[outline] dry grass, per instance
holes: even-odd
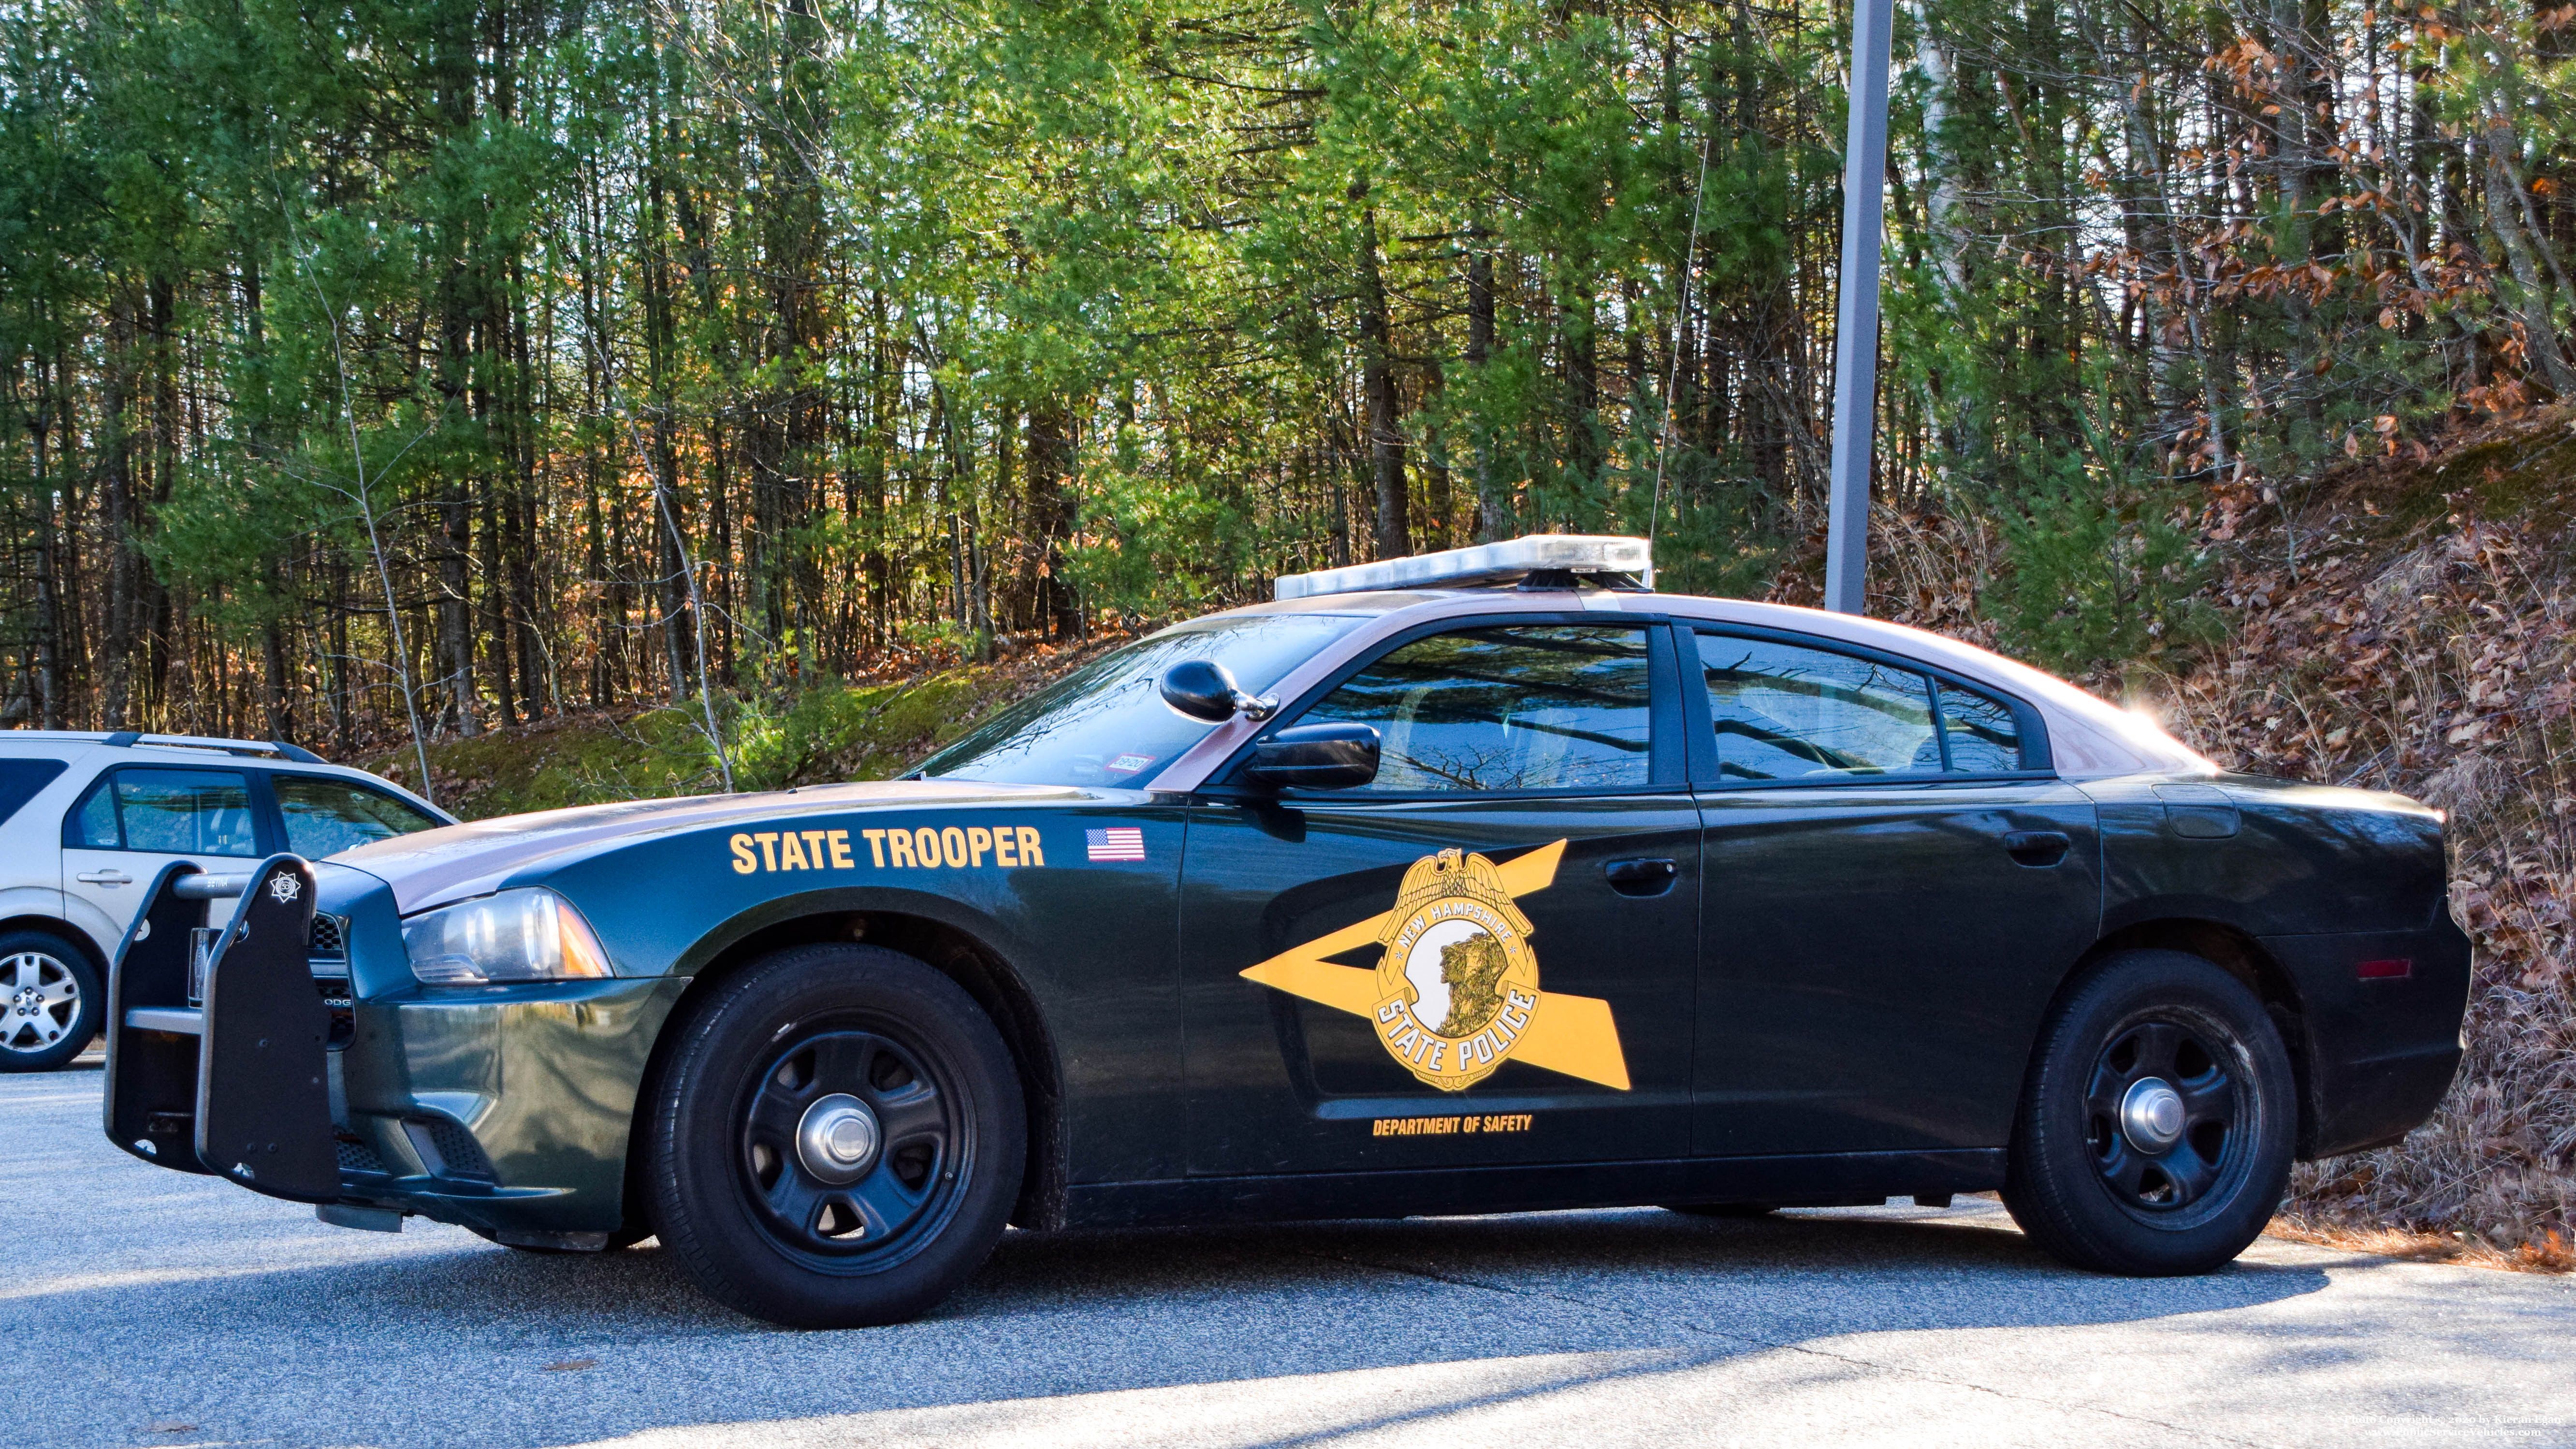
[[[2352,1227],[2318,1223],[2286,1213],[2268,1226],[2267,1235],[2281,1239],[2346,1251],[2414,1261],[2451,1263],[2498,1270],[2553,1273],[2576,1272],[2576,1247],[2554,1229],[2537,1241],[2503,1249],[2464,1230],[2445,1235],[2388,1228]]]

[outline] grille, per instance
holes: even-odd
[[[386,1169],[379,1155],[370,1147],[362,1143],[343,1139],[335,1141],[338,1166],[342,1172],[384,1174]]]
[[[312,920],[309,942],[309,954],[315,958],[345,959],[347,952],[347,919],[341,916],[317,913]]]

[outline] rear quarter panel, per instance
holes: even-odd
[[[2447,913],[2447,860],[2440,814],[2403,796],[2238,776],[2188,781],[2157,775],[2087,783],[2098,804],[2105,856],[2105,934],[2167,922],[2214,922],[2250,938],[2297,1008],[2288,1033],[2304,1089],[2302,1156],[2324,1156],[2393,1141],[2432,1114],[2456,1069],[2471,969],[2469,942]],[[2405,962],[2402,974],[2362,974],[2366,963]]]

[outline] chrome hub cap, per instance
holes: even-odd
[[[70,1030],[79,1013],[79,986],[64,963],[42,952],[22,952],[0,959],[0,1050],[39,1051],[57,1044]]]
[[[876,1115],[857,1096],[834,1094],[816,1101],[802,1116],[795,1139],[800,1164],[816,1178],[826,1183],[845,1184],[864,1176],[874,1164],[882,1139]]]
[[[2120,1105],[2120,1122],[2123,1133],[2135,1149],[2150,1154],[2162,1154],[2180,1140],[2186,1123],[2185,1104],[2180,1094],[2164,1080],[2150,1077],[2135,1082],[2127,1091]]]
[[[2233,1183],[2242,1182],[2250,1161],[2240,1126],[2257,1105],[2230,1066],[2242,1056],[2220,1027],[2176,1014],[2172,1020],[2150,1016],[2120,1030],[2102,1047],[2085,1090],[2085,1136],[2100,1179],[2116,1203],[2133,1212],[2162,1215],[2209,1201],[2223,1202]]]

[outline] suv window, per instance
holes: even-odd
[[[246,777],[236,772],[127,767],[114,772],[88,795],[73,816],[72,843],[84,847],[185,855],[250,857],[258,854]]]
[[[1930,682],[1925,675],[1861,658],[1764,639],[1702,633],[1697,638],[1715,730],[1720,777],[1747,781],[1939,772],[1943,767],[1942,745],[1935,729]]]
[[[1648,633],[1644,626],[1493,626],[1439,634],[1399,646],[1368,665],[1303,714],[1302,723],[1359,721],[1379,730],[1382,753],[1380,774],[1364,793],[1416,793],[1645,788],[1652,781]]]
[[[67,766],[61,759],[20,758],[0,758],[0,823],[4,823],[38,793],[63,773]]]
[[[284,826],[288,850],[314,860],[368,843],[435,827],[443,823],[417,807],[381,791],[338,778],[272,774],[271,783]]]

